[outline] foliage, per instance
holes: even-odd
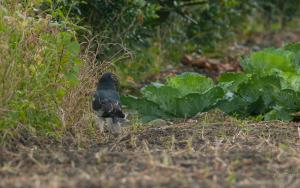
[[[293,112],[297,112],[300,110],[297,106],[299,98],[299,58],[298,54],[300,49],[299,48],[299,44],[291,44],[287,45],[281,49],[267,49],[254,53],[247,58],[242,63],[247,75],[258,79],[251,84],[251,80],[247,80],[244,86],[239,87],[239,89],[233,93],[240,96],[244,99],[252,99],[252,104],[255,104],[257,114],[266,114],[264,118],[268,120],[270,119],[291,120],[295,117],[292,116]],[[259,104],[264,104],[262,105],[257,105],[253,99],[256,99],[261,96]],[[241,109],[237,108],[229,112],[239,113]],[[246,88],[246,92],[241,91]],[[233,105],[237,103],[230,103]],[[248,112],[252,111],[246,110]]]
[[[290,0],[286,1],[282,0],[265,0],[263,1],[256,1],[256,6],[262,11],[260,11],[263,17],[267,19],[264,21],[266,21],[270,23],[279,22],[280,25],[281,23],[281,27],[284,27],[287,22],[291,20],[298,15],[299,17],[299,11],[300,7],[299,0]]]
[[[154,118],[166,118],[177,117],[184,118],[193,116],[200,112],[206,111],[214,107],[217,103],[223,96],[223,90],[217,86],[213,86],[213,81],[210,79],[201,75],[194,73],[185,73],[175,77],[171,77],[167,80],[166,84],[154,83],[141,89],[141,93],[143,94],[143,98],[136,98],[131,96],[127,96],[122,97],[122,102],[128,107],[137,111],[144,116],[144,120],[150,120]]]
[[[222,42],[233,38],[237,32],[243,32],[248,24],[249,20],[254,23],[258,22],[262,25],[273,25],[269,23],[282,23],[296,17],[300,9],[295,0],[289,0],[282,2],[282,0],[254,1],[228,0],[152,0],[148,1],[144,0],[121,0],[117,1],[107,0],[103,1],[97,0],[57,0],[53,1],[45,0],[40,0],[43,2],[34,9],[51,16],[54,21],[76,30],[79,40],[83,40],[87,30],[91,30],[94,37],[96,37],[100,46],[94,45],[94,50],[97,55],[98,62],[111,61],[110,57],[121,57],[115,59],[122,60],[112,62],[122,79],[122,85],[130,86],[132,81],[139,82],[158,72],[167,64],[178,62],[184,53],[198,52],[196,53],[210,52]],[[74,24],[65,25],[66,19],[72,19]]]
[[[299,44],[290,44],[280,49],[266,49],[252,54],[241,62],[245,71],[244,73],[226,73],[220,76],[218,84],[214,85],[210,79],[195,73],[187,73],[174,77],[168,78],[166,84],[154,84],[144,87],[141,91],[144,97],[135,100],[145,100],[152,101],[156,108],[165,112],[172,117],[190,117],[196,114],[210,109],[213,107],[217,107],[224,111],[225,113],[241,117],[256,116],[263,115],[266,120],[276,119],[288,121],[294,119],[296,115],[300,110],[299,73],[298,55]],[[138,111],[141,108],[137,105],[132,105],[128,97],[124,97],[123,103]],[[156,113],[147,111],[143,106],[142,115]],[[166,116],[160,116],[156,115],[155,117],[163,118]]]
[[[291,120],[294,118],[292,113],[300,111],[299,104],[299,80],[299,56],[297,55],[299,52],[299,43],[297,44],[290,44],[280,49],[266,49],[252,54],[247,58],[242,61],[242,63],[245,73],[230,73],[229,75],[225,74],[221,76],[219,84],[228,91],[226,95],[231,97],[226,98],[221,102],[219,107],[227,113],[232,114],[236,114],[245,116],[265,114],[265,119],[270,120],[270,119]],[[235,90],[227,86],[234,83]],[[240,78],[244,76],[244,80]]]
[[[244,68],[246,72],[256,73],[262,75],[275,74],[273,73],[277,71],[290,72],[295,72],[298,68],[296,63],[295,62],[295,53],[288,51],[280,49],[275,49],[269,48],[271,49],[266,49],[256,53],[251,54],[251,56],[243,61],[242,62],[243,68]]]
[[[49,134],[53,135],[61,129],[62,122],[60,114],[62,101],[68,90],[78,84],[78,80],[77,76],[82,62],[79,58],[80,46],[75,37],[73,32],[67,31],[60,31],[58,26],[52,25],[50,19],[36,19],[32,17],[28,17],[22,12],[26,11],[26,6],[21,6],[14,1],[9,1],[6,7],[0,5],[0,44],[1,48],[0,55],[0,80],[0,131],[13,129],[18,126],[22,126],[38,134]],[[8,11],[7,7],[11,8]]]
[[[281,1],[283,0],[253,1],[229,0],[224,1],[214,0],[163,0],[152,0],[148,1],[142,0],[133,0],[129,1],[125,0],[118,1],[78,0],[73,1],[69,0],[58,0],[52,1],[44,0],[42,5],[39,8],[47,12],[50,9],[55,12],[54,16],[57,21],[63,20],[62,15],[66,15],[74,20],[81,25],[91,27],[94,33],[109,37],[110,42],[118,42],[122,41],[131,46],[136,46],[147,45],[150,39],[156,37],[157,31],[162,32],[172,29],[170,36],[166,38],[166,43],[186,44],[184,47],[196,49],[200,47],[206,49],[216,45],[218,41],[233,35],[237,28],[242,28],[248,17],[263,14],[259,19],[266,17],[268,22],[286,22],[297,16],[300,8],[297,0]]]

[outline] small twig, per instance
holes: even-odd
[[[196,1],[194,2],[189,2],[180,4],[179,7],[189,6],[202,5],[208,2],[206,1]]]

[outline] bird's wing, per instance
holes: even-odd
[[[96,112],[97,111],[103,108],[103,105],[109,103],[111,101],[118,101],[119,99],[119,97],[115,90],[97,90],[95,94],[94,93],[93,102],[93,108]]]
[[[124,118],[125,116],[122,111],[121,108],[121,106],[119,100],[119,96],[116,91],[110,90],[98,90],[94,96],[93,105],[93,109],[98,112],[102,112],[100,113],[102,114],[98,113],[98,116],[107,117],[111,117]]]
[[[93,98],[92,107],[95,111],[96,111],[100,110],[102,105],[101,104],[101,98],[96,94],[98,93],[96,93]]]
[[[102,104],[102,109],[104,113],[103,116],[111,117],[116,118],[124,118],[125,116],[122,111],[120,103],[117,101],[104,101]]]

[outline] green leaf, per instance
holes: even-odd
[[[275,105],[274,96],[275,93],[280,91],[280,79],[276,76],[272,76],[260,77],[257,75],[252,75],[247,82],[241,83],[238,88],[237,91],[227,92],[224,99],[218,105],[220,109],[229,114],[236,114],[245,117],[251,115],[258,115],[262,113],[268,112]]]
[[[160,84],[155,84],[144,87],[141,90],[142,93],[146,99],[155,103],[159,105],[160,107],[161,108],[167,111],[173,110],[172,109],[172,107],[170,106],[177,96],[178,98],[179,96],[179,90],[171,87]]]
[[[289,44],[285,46],[284,47],[285,50],[290,51],[294,53],[295,53],[295,62],[298,70],[300,67],[300,43],[291,43],[293,44]]]
[[[230,73],[225,73],[220,76],[218,81],[219,81],[218,85],[224,89],[226,91],[237,91],[239,85],[243,83],[248,81],[251,76],[250,74],[240,73],[236,73],[228,72]]]
[[[79,54],[80,50],[80,46],[78,42],[69,42],[67,45],[67,49],[71,52],[72,56],[77,56]]]
[[[135,110],[141,115],[142,115],[144,123],[145,122],[150,121],[154,119],[161,118],[166,118],[170,117],[168,113],[164,112],[159,106],[159,105],[155,103],[144,98],[138,98],[131,96],[122,96],[121,99],[122,104],[126,106],[127,108]]]
[[[252,53],[249,58],[244,59],[241,63],[245,71],[249,73],[255,73],[261,75],[268,75],[273,74],[279,71],[286,72],[296,72],[297,70],[295,60],[295,53],[286,50],[269,48],[258,52]]]
[[[73,86],[79,83],[79,80],[76,73],[70,72],[65,72],[64,74],[65,76],[72,86]]]
[[[175,77],[171,77],[167,79],[167,81],[166,85],[170,87],[172,87],[179,90],[181,96],[184,96],[191,93],[203,93],[214,86],[214,85],[213,81],[209,78],[204,76],[197,73],[184,73]]]
[[[296,112],[300,110],[300,93],[289,89],[284,89],[275,95],[275,100],[277,105],[281,107],[287,111],[294,112]]]
[[[282,77],[281,82],[282,88],[285,89],[290,89],[294,90],[298,92],[300,92],[300,73],[282,73],[280,76]]]
[[[273,99],[273,95],[274,93],[279,91],[281,87],[280,84],[280,78],[277,76],[270,76],[260,77],[256,75],[252,75],[252,78],[247,82],[240,85],[237,92],[244,100],[250,103],[252,103],[256,102],[259,98],[261,96],[266,106],[270,105],[272,103]]]
[[[202,94],[198,93],[193,93],[185,96],[174,101],[174,105],[173,114],[177,117],[182,117],[186,118],[187,117],[191,117],[197,114],[197,113],[206,111],[214,107],[217,103],[217,102],[223,98],[224,94],[223,90],[219,87],[213,87],[206,92]]]
[[[293,120],[293,116],[291,114],[284,110],[280,108],[276,109],[275,109],[269,112],[264,115],[264,119],[268,121],[273,120],[280,120],[288,122],[289,121]]]
[[[58,42],[61,46],[65,46],[65,45],[69,44],[72,38],[72,35],[70,33],[66,32],[60,32],[58,35],[57,42],[58,40]]]
[[[235,114],[243,116],[247,116],[250,114],[247,112],[247,108],[249,104],[249,103],[244,100],[239,96],[235,95],[232,96],[222,100],[218,103],[218,108],[219,108],[223,111],[228,114]]]
[[[66,90],[65,92],[65,88],[58,88],[56,91],[56,96],[60,99],[61,99],[65,96]]]

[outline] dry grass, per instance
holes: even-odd
[[[79,137],[65,136],[60,143],[51,143],[44,141],[31,140],[30,145],[19,144],[15,147],[1,149],[0,187],[143,187],[296,187],[300,186],[300,140],[299,133],[300,125],[296,123],[268,122],[245,122],[209,113],[205,116],[197,119],[191,119],[184,122],[169,122],[148,126],[133,126],[125,129],[122,135],[116,137],[95,131],[90,131],[90,138],[78,141]]]
[[[23,139],[24,134],[28,137],[39,135],[53,135],[57,137],[75,127],[75,132],[78,127],[85,126],[91,126],[94,120],[90,105],[93,93],[95,89],[96,83],[100,75],[111,67],[111,62],[107,61],[99,62],[96,58],[98,54],[102,51],[105,45],[99,43],[97,37],[86,37],[86,42],[81,44],[81,50],[80,57],[76,57],[80,64],[78,76],[79,83],[73,86],[65,75],[66,72],[72,72],[67,68],[74,64],[69,56],[66,45],[71,45],[75,39],[71,32],[62,32],[59,27],[54,25],[49,16],[36,18],[28,16],[27,9],[18,9],[18,0],[7,3],[6,9],[10,4],[9,13],[4,13],[5,7],[0,6],[0,17],[3,18],[0,22],[1,31],[0,38],[0,109],[0,143],[6,143],[17,138]],[[69,37],[71,38],[66,43],[62,42]],[[58,91],[61,89],[64,92],[61,96]],[[69,36],[62,39],[58,36],[65,36]]]
[[[92,123],[88,122],[91,118],[92,114],[93,114],[91,106],[92,97],[95,89],[96,83],[99,77],[110,65],[108,62],[97,62],[96,56],[100,49],[97,48],[96,52],[91,51],[92,45],[98,44],[96,40],[95,42],[95,38],[90,38],[92,39],[87,39],[87,42],[82,44],[82,48],[85,48],[82,53],[81,58],[84,62],[80,69],[80,71],[78,75],[79,83],[76,87],[74,87],[70,90],[68,92],[64,98],[62,103],[61,108],[60,118],[64,127],[67,128],[90,125]]]
[[[72,134],[77,141],[81,142],[80,140],[91,139],[85,136],[95,135],[94,134],[96,126],[98,119],[95,115],[92,109],[91,104],[92,98],[94,94],[99,77],[105,72],[108,71],[114,72],[113,67],[114,69],[112,60],[99,61],[97,58],[98,54],[103,52],[101,51],[110,44],[100,44],[98,37],[86,37],[86,41],[81,44],[82,51],[80,59],[84,62],[82,66],[78,75],[79,83],[77,86],[69,90],[64,98],[61,106],[59,115],[63,126],[65,128],[63,131],[64,134]],[[125,58],[129,55],[125,48],[120,45],[120,50],[123,52],[117,52],[112,59],[116,61],[119,59]]]

